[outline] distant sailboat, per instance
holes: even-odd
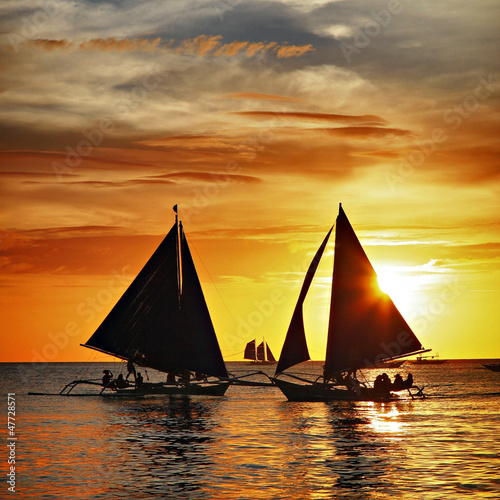
[[[434,365],[443,364],[448,360],[439,359],[439,354],[437,354],[433,356],[421,356],[423,355],[417,356],[418,357],[414,360],[410,360],[411,364],[424,365]]]
[[[303,304],[333,228],[329,231],[317,252],[307,272],[290,324],[273,380],[289,400],[321,401],[336,400],[374,400],[391,398],[391,392],[414,387],[410,378],[403,387],[369,387],[355,379],[356,370],[399,358],[428,351],[423,349],[421,344],[390,298],[379,290],[376,274],[340,204],[336,225],[335,253],[326,357],[323,374],[313,381],[284,372],[289,368],[310,358],[306,341],[303,317]],[[287,375],[298,382],[284,381],[281,375]],[[415,387],[418,391],[413,395],[423,396],[421,388]]]
[[[228,375],[194,263],[189,248],[182,224],[177,218],[177,204],[174,208],[176,215],[175,223],[160,245],[96,331],[83,346],[133,363],[169,374],[167,383],[143,383],[135,387],[116,388],[113,381],[109,384],[115,394],[190,394],[223,395],[229,386]],[[61,393],[68,394],[78,385],[88,383],[99,386],[97,381],[76,380],[66,386]]]
[[[253,340],[247,343],[244,353],[244,359],[251,360],[251,364],[275,364],[276,360],[267,343],[263,338],[263,342],[259,344],[256,349],[256,340]]]

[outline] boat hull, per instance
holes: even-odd
[[[500,372],[500,364],[485,364],[484,367],[491,371],[498,372]]]
[[[305,384],[298,384],[274,378],[273,382],[283,393],[289,401],[317,402],[332,401],[388,401],[398,399],[398,397],[392,394],[386,395],[377,394],[373,389],[364,388],[362,393],[359,394],[346,388],[342,388],[315,383]]]

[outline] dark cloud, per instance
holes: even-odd
[[[411,131],[402,129],[394,128],[368,127],[363,127],[346,127],[330,128],[314,129],[318,131],[323,131],[332,136],[350,138],[362,139],[383,138],[392,138],[396,137],[403,138],[408,138],[414,135]]]
[[[381,125],[387,123],[384,119],[378,116],[372,115],[360,115],[358,116],[327,113],[301,112],[293,112],[285,111],[281,112],[265,111],[241,111],[233,113],[239,115],[257,118],[290,119],[308,121],[314,121],[337,122],[341,123],[345,122],[366,123]]]

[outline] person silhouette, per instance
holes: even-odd
[[[129,377],[132,373],[134,377],[134,381],[136,378],[136,372],[134,364],[132,360],[133,359],[128,359],[127,364],[127,370],[128,372],[126,377],[125,380],[128,380]]]
[[[103,374],[102,381],[102,385],[106,388],[115,389],[115,385],[112,381],[113,379],[113,375],[111,371],[107,370],[103,370],[104,376]]]

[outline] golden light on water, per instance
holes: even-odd
[[[402,433],[404,430],[404,425],[401,419],[401,414],[395,405],[381,406],[375,406],[375,402],[370,404],[369,418],[371,427],[378,433],[389,435],[394,435]]]

